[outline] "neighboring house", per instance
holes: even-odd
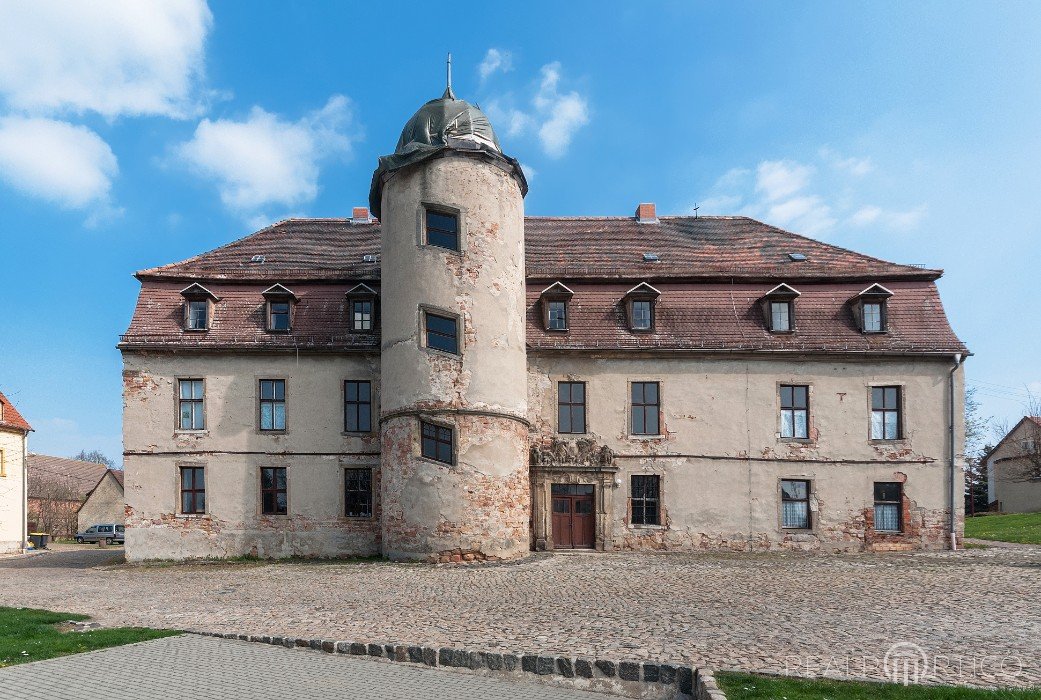
[[[953,447],[963,441],[963,344],[951,329],[936,287],[941,271],[889,262],[803,237],[746,217],[657,216],[654,204],[640,204],[634,216],[524,217],[525,177],[517,161],[504,155],[484,113],[448,92],[420,108],[373,176],[369,208],[356,207],[350,219],[289,219],[185,261],[137,272],[142,287],[130,326],[122,338],[128,559],[257,555],[266,557],[372,555],[433,561],[511,559],[542,549],[654,550],[943,549],[962,531],[962,472]]]
[[[0,392],[0,554],[23,551],[27,541],[26,534],[27,511],[26,494],[26,473],[25,466],[28,434],[32,429],[28,423],[4,394]]]
[[[1035,512],[1041,511],[1041,416],[1026,416],[984,456],[983,461],[987,465],[988,497],[992,509],[1008,513]]]
[[[99,483],[109,470],[106,465],[66,458],[30,453],[27,458],[28,486],[29,530],[46,532],[55,537],[70,537],[76,533],[78,525],[78,512],[90,493]]]
[[[86,498],[79,508],[77,515],[78,521],[78,530],[82,532],[93,524],[123,523],[125,518],[124,477],[124,471],[108,469],[92,490],[88,493]]]

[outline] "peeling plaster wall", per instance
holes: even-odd
[[[372,519],[343,518],[343,467],[372,466],[374,495],[379,493],[378,434],[343,434],[343,382],[348,379],[373,381],[374,413],[379,411],[379,357],[374,355],[190,354],[124,352],[124,412],[125,484],[128,560],[256,555],[264,557],[369,555],[380,551],[378,496],[374,496],[376,511]],[[177,378],[204,378],[205,382],[206,431],[186,433],[177,429]],[[286,379],[287,430],[283,433],[263,433],[258,430],[258,387],[260,379]],[[283,517],[260,514],[259,467],[288,467],[289,513]],[[206,466],[206,515],[180,514],[178,466]]]
[[[535,445],[586,437],[613,451],[619,484],[614,485],[609,549],[893,549],[946,547],[949,523],[948,373],[952,365],[942,360],[852,360],[667,357],[634,357],[630,355],[571,356],[529,355],[529,404]],[[869,440],[870,385],[903,386],[905,440],[882,443]],[[661,382],[662,438],[628,436],[629,381]],[[810,441],[793,443],[778,438],[780,383],[810,385]],[[587,382],[587,436],[556,435],[556,382],[565,380]],[[661,475],[661,527],[629,525],[629,477],[643,473]],[[897,536],[873,531],[873,481],[904,481],[904,532]],[[795,531],[780,528],[780,479],[804,479],[812,481],[812,529]],[[962,371],[956,373],[957,444],[961,444]],[[961,492],[959,467],[957,493]]]
[[[523,200],[516,180],[504,170],[478,156],[451,154],[394,172],[383,188],[381,254],[383,406],[382,442],[384,553],[394,558],[443,559],[513,558],[529,552],[528,522],[530,502],[527,462],[525,321],[524,300]],[[458,465],[449,466],[422,459],[417,434],[420,417],[454,427]],[[424,347],[422,308],[459,317],[460,355],[453,355]],[[458,213],[461,253],[424,244],[425,207],[430,205]]]
[[[5,476],[0,477],[0,554],[20,551],[23,546],[23,538],[25,523],[26,494],[24,488],[24,459],[26,436],[19,431],[0,430],[0,449],[3,453]]]

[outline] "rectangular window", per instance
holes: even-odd
[[[290,328],[290,302],[269,302],[269,320],[268,329],[274,331],[288,331]]]
[[[283,467],[261,467],[261,489],[262,513],[266,515],[282,515],[287,514],[288,508],[287,474],[287,469]]]
[[[448,464],[454,464],[453,428],[421,421],[421,456]]]
[[[898,482],[875,482],[874,487],[874,530],[882,531],[898,532],[902,530],[902,484]]]
[[[547,315],[547,326],[548,330],[567,330],[567,306],[565,301],[557,300],[548,302]]]
[[[372,470],[368,468],[346,468],[345,473],[345,517],[367,518],[372,517]]]
[[[780,389],[781,407],[781,438],[808,439],[808,386],[800,385],[781,385]]]
[[[370,381],[354,381],[350,380],[345,382],[344,387],[345,413],[345,432],[368,433],[372,430],[371,418],[372,412],[371,385]]]
[[[276,380],[260,380],[260,429],[268,431],[282,431],[286,430],[285,380],[278,379]]]
[[[863,323],[865,332],[881,332],[883,329],[883,305],[879,302],[865,302],[863,305]]]
[[[771,315],[771,330],[775,332],[787,332],[791,331],[791,301],[775,301],[770,303]]]
[[[180,467],[181,513],[186,514],[204,514],[206,506],[205,497],[205,480],[203,467]]]
[[[430,210],[426,210],[426,244],[456,251],[460,251],[458,215]]]
[[[631,523],[635,525],[660,525],[660,508],[659,510],[660,496],[660,477],[656,475],[632,475],[631,480]]]
[[[582,434],[586,432],[586,413],[585,382],[558,382],[558,433]]]
[[[658,382],[632,382],[631,387],[631,435],[659,435],[660,404],[659,387]]]
[[[809,495],[810,491],[810,482],[803,480],[781,480],[782,498],[782,527],[792,529],[810,529]]]
[[[203,379],[182,379],[177,381],[179,386],[179,429],[184,430],[205,430]]]
[[[900,387],[872,387],[871,391],[872,401],[871,438],[875,440],[893,440],[902,438],[902,419],[901,414]]]
[[[650,330],[652,327],[652,302],[649,300],[634,300],[631,307],[632,319],[632,324],[631,328],[634,330]]]
[[[373,327],[373,301],[370,299],[359,299],[351,301],[351,319],[352,329],[356,331],[370,331]]]
[[[432,348],[455,354],[459,354],[458,343],[458,326],[455,318],[424,312],[424,318],[426,341],[426,346]]]
[[[208,326],[207,324],[208,318],[208,306],[209,302],[205,300],[192,300],[187,302],[187,330],[206,330]]]

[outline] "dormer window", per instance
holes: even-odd
[[[661,292],[647,283],[641,283],[627,292],[623,298],[625,304],[627,317],[630,330],[637,332],[653,332],[655,324],[655,308],[657,300]]]
[[[795,301],[800,296],[800,292],[787,284],[782,283],[767,292],[761,299],[766,325],[769,331],[773,333],[790,333],[795,331]]]
[[[355,332],[365,333],[373,331],[376,327],[376,303],[377,291],[365,284],[359,284],[347,292],[347,298],[350,329]]]
[[[891,291],[879,284],[875,284],[863,291],[852,300],[855,319],[860,330],[865,334],[884,333],[888,331],[888,299],[893,295]]]
[[[275,284],[262,293],[266,301],[267,330],[273,332],[287,332],[291,330],[292,324],[293,306],[298,300],[297,296],[287,288],[280,284]]]
[[[560,282],[556,282],[541,293],[540,297],[543,310],[543,317],[544,327],[547,331],[566,332],[569,328],[569,319],[568,308],[573,294],[572,290]]]
[[[458,213],[428,208],[425,212],[425,244],[455,251],[461,251],[460,241],[459,218]]]
[[[181,295],[185,299],[184,312],[184,327],[186,331],[208,331],[211,314],[212,302],[217,300],[216,296],[202,285],[195,283],[181,291]]]

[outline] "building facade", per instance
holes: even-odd
[[[1009,513],[1041,512],[1041,416],[1026,416],[982,458],[987,467],[988,489],[988,500],[992,510]]]
[[[419,109],[374,175],[368,208],[356,207],[351,218],[286,220],[193,259],[138,272],[142,288],[130,327],[122,337],[128,559],[254,555],[268,557],[374,555],[431,561],[511,560],[534,550],[880,550],[948,547],[961,532],[962,344],[948,324],[935,284],[942,271],[891,263],[808,239],[744,217],[658,217],[652,204],[641,204],[633,217],[525,218],[526,181],[517,161],[504,155],[485,115],[449,92]]]
[[[77,528],[80,533],[95,524],[124,523],[125,517],[124,475],[122,470],[108,469],[95,486],[87,495],[77,511]]]
[[[6,396],[0,393],[0,554],[24,551],[27,540],[27,504],[26,497],[27,489],[25,465],[27,452],[28,433],[33,430]]]

